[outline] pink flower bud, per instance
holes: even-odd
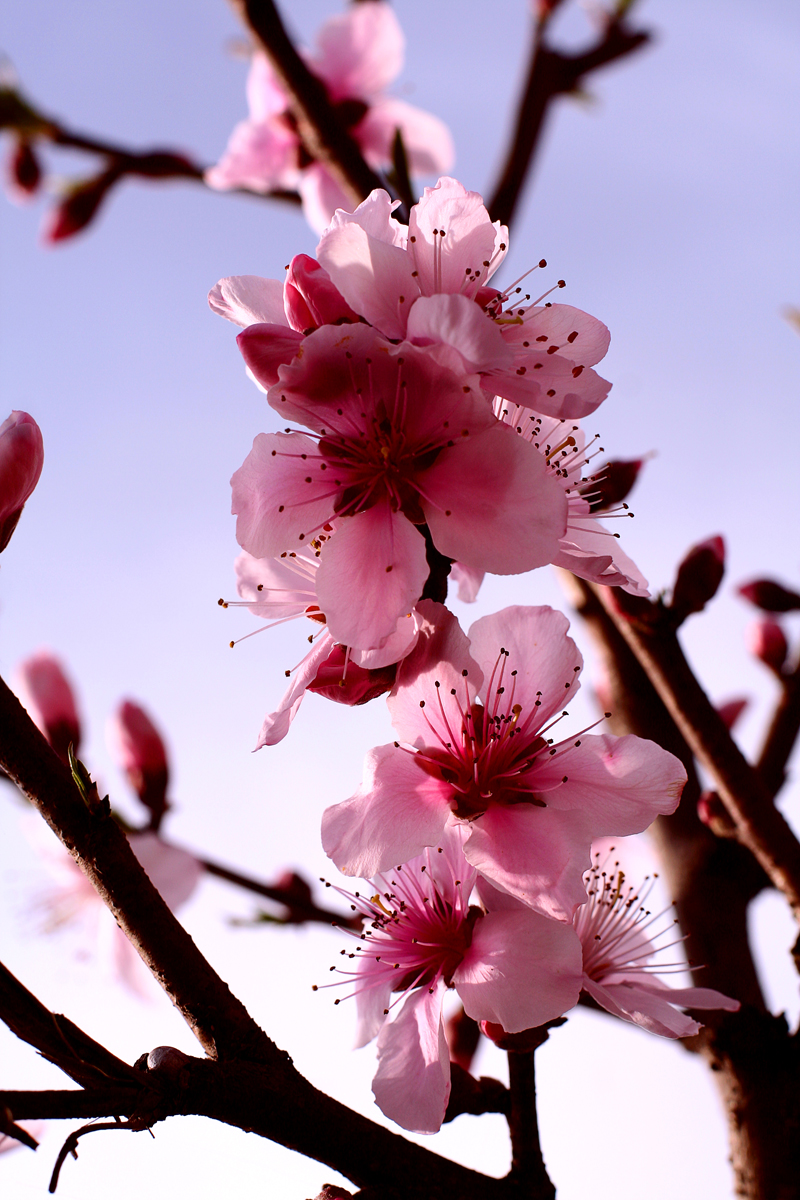
[[[22,702],[32,719],[61,759],[66,763],[68,746],[72,743],[74,751],[78,752],[81,736],[80,722],[73,690],[59,661],[47,651],[42,651],[21,663],[17,671],[16,683]]]
[[[72,237],[90,224],[96,215],[100,205],[111,188],[119,179],[121,173],[119,167],[112,167],[100,174],[72,188],[55,208],[51,209],[46,216],[41,233],[43,243],[50,244]]]
[[[44,455],[42,434],[35,420],[27,413],[15,409],[0,427],[0,553],[8,545],[24,506],[37,484],[41,473]]]
[[[636,483],[640,472],[646,460],[641,458],[634,460],[611,460],[598,469],[592,479],[590,488],[586,489],[591,512],[603,511],[613,507],[624,501]]]
[[[698,544],[689,550],[679,567],[673,590],[671,609],[680,622],[690,614],[701,611],[717,592],[724,573],[725,549],[723,538],[717,535]]]
[[[28,139],[19,136],[15,141],[8,159],[7,174],[7,191],[11,199],[18,203],[23,203],[30,199],[38,190],[41,182],[41,168],[32,144]]]
[[[713,791],[706,791],[701,794],[697,804],[697,814],[701,822],[709,828],[718,837],[728,838],[736,836],[736,828],[722,801],[717,793]]]
[[[319,669],[314,679],[307,687],[307,691],[316,692],[331,700],[351,706],[361,705],[391,690],[395,683],[398,664],[394,663],[378,669],[366,669],[358,666],[351,661],[345,665],[345,649],[337,644]]]
[[[800,609],[800,595],[796,592],[787,589],[775,581],[767,579],[758,579],[738,587],[738,591],[741,596],[763,611],[775,613],[783,613]]]
[[[750,653],[761,661],[776,674],[780,675],[788,653],[788,645],[786,637],[780,625],[772,619],[761,619],[750,624],[745,631],[745,644]]]
[[[357,321],[358,317],[349,307],[327,273],[316,260],[303,253],[294,257],[288,269],[284,289],[284,305],[287,318],[292,328],[301,332],[307,332],[322,325]]]
[[[166,793],[169,780],[169,770],[165,746],[160,734],[147,713],[135,703],[125,700],[109,720],[107,728],[107,739],[110,751],[118,764],[126,773],[130,783],[142,803],[151,812],[151,828],[156,832],[168,807]]]

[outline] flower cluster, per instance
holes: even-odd
[[[397,739],[368,753],[361,788],[322,816],[322,846],[342,873],[370,880],[368,896],[349,897],[365,921],[344,973],[359,1006],[359,1044],[379,1038],[374,1094],[383,1111],[407,1129],[438,1130],[449,1098],[450,1070],[441,1003],[449,988],[491,1036],[512,1036],[557,1018],[575,1004],[582,989],[615,1014],[672,1037],[694,1029],[643,971],[650,949],[635,916],[587,874],[594,839],[636,834],[676,808],[687,776],[680,761],[650,741],[585,731],[560,734],[565,702],[579,689],[582,660],[563,615],[548,607],[516,606],[479,619],[466,635],[444,603],[450,567],[463,599],[474,599],[485,572],[514,575],[553,562],[591,580],[647,596],[647,584],[612,534],[595,520],[605,480],[589,466],[596,451],[578,423],[602,403],[611,386],[593,370],[610,344],[606,327],[585,312],[522,292],[521,279],[502,291],[488,283],[508,252],[508,231],[490,218],[479,195],[444,177],[413,207],[407,229],[397,221],[389,194],[376,190],[353,212],[337,211],[311,257],[293,258],[283,283],[248,276],[223,279],[210,293],[211,308],[243,328],[237,340],[249,373],[285,425],[282,432],[260,434],[232,481],[241,603],[273,625],[301,615],[312,622],[311,647],[277,709],[266,718],[258,745],[274,744],[284,736],[307,689],[355,705],[384,693]],[[672,1002],[697,1007],[736,1004],[704,989],[668,993]]]

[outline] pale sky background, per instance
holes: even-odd
[[[123,695],[144,703],[170,737],[174,776],[170,838],[268,879],[288,865],[332,875],[317,842],[321,810],[355,790],[366,749],[392,738],[383,702],[352,711],[309,696],[283,745],[250,754],[262,718],[284,690],[283,670],[303,655],[304,630],[293,624],[228,650],[228,641],[253,627],[249,614],[218,609],[218,596],[233,596],[234,533],[228,482],[258,432],[276,427],[263,397],[245,378],[231,326],[209,313],[204,296],[220,276],[244,273],[278,277],[293,254],[316,246],[298,211],[190,186],[125,183],[88,234],[53,251],[37,244],[44,204],[2,208],[2,411],[28,409],[44,430],[46,467],[0,569],[0,674],[9,679],[18,660],[46,645],[63,657],[79,692],[87,732],[83,756],[129,816],[135,812],[104,745],[105,718]],[[719,600],[685,628],[684,643],[714,700],[747,693],[754,701],[738,732],[745,749],[757,747],[777,688],[741,643],[751,613],[733,595],[732,583],[766,573],[798,585],[798,338],[780,311],[800,301],[798,273],[798,12],[793,0],[643,0],[639,19],[658,33],[653,47],[594,78],[591,101],[560,104],[511,240],[506,282],[543,256],[569,286],[562,299],[599,316],[612,330],[612,348],[601,369],[615,388],[588,428],[616,458],[656,451],[635,493],[623,543],[657,589],[668,586],[687,546],[719,531],[727,538],[729,571]],[[241,31],[223,0],[75,0],[67,6],[34,0],[7,10],[0,40],[30,97],[76,129],[135,146],[168,145],[213,163],[244,110],[245,63],[230,52]],[[727,1200],[732,1195],[724,1132],[711,1082],[682,1048],[590,1013],[578,1012],[538,1055],[544,1155],[562,1200],[668,1200]],[[233,990],[315,1084],[380,1121],[369,1091],[375,1048],[351,1052],[355,1013],[312,991],[342,944],[333,931],[232,930],[226,922],[257,907],[248,896],[208,881],[185,912],[187,926]],[[504,148],[525,47],[528,5],[521,0],[396,0],[409,48],[397,93],[444,118],[454,133],[461,182],[488,193]],[[204,1121],[174,1119],[147,1133],[89,1136],[61,1174],[60,1200],[182,1197],[305,1200],[335,1173],[260,1139]],[[159,1043],[196,1051],[192,1036],[162,998],[143,1004],[106,979],[90,932],[39,933],[48,876],[21,831],[9,788],[0,811],[1,959],[42,999],[130,1061]],[[427,1145],[492,1173],[505,1173],[509,1157],[502,1119],[461,1117]],[[792,933],[780,902],[766,896],[757,923],[773,1006],[797,1014],[797,984],[784,955]],[[0,1159],[3,1195],[42,1198],[67,1123],[51,1126],[37,1155],[19,1150]],[[464,622],[513,602],[564,604],[549,570],[516,579],[488,581],[475,608],[453,605]],[[65,1078],[1,1030],[2,1083],[9,1087],[66,1086]],[[331,0],[292,0],[290,22],[305,42],[337,5]],[[84,157],[51,155],[53,173],[89,171]],[[563,32],[574,43],[585,35],[587,17],[577,9]],[[477,1071],[502,1075],[503,1057],[487,1048]],[[784,811],[798,825],[797,787],[785,790]],[[590,705],[574,705],[576,726]]]

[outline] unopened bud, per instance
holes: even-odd
[[[11,199],[19,203],[24,203],[36,193],[40,185],[42,173],[38,158],[31,143],[27,138],[16,138],[9,157],[7,171],[7,191]]]
[[[723,578],[725,557],[725,548],[723,538],[717,535],[698,544],[690,549],[679,566],[674,586],[670,608],[680,623],[691,613],[700,612],[716,593]]]
[[[449,1018],[446,1024],[445,1033],[448,1044],[451,1062],[456,1063],[466,1071],[469,1071],[480,1040],[480,1028],[477,1022],[466,1013],[462,1007]]]
[[[289,266],[284,287],[284,308],[290,327],[303,333],[325,324],[349,323],[358,321],[357,314],[349,307],[325,270],[317,261],[304,254],[294,256]]]
[[[605,510],[621,503],[628,495],[636,483],[640,472],[646,460],[642,458],[634,460],[612,460],[601,466],[582,489],[585,493],[592,513]]]
[[[165,746],[160,734],[148,714],[138,705],[130,701],[124,701],[109,720],[107,727],[107,739],[110,750],[117,763],[126,774],[141,803],[151,812],[151,828],[156,831],[168,807],[166,796],[169,779],[169,771]]]
[[[717,837],[726,838],[736,837],[736,827],[718,794],[713,791],[704,791],[697,801],[697,814],[701,822],[709,828]]]
[[[783,613],[800,609],[800,594],[784,587],[776,581],[767,579],[758,579],[739,586],[738,591],[741,596],[763,611],[774,613]]]
[[[159,1073],[157,1074],[173,1083],[180,1083],[184,1079],[188,1080],[188,1074],[186,1068],[190,1061],[189,1056],[175,1047],[167,1046],[158,1046],[149,1052],[146,1059],[147,1071]]]
[[[73,690],[59,661],[47,651],[42,651],[22,662],[18,668],[15,681],[23,704],[34,722],[63,762],[68,763],[68,748],[71,743],[76,754],[80,744],[81,729]]]
[[[95,217],[102,202],[107,194],[120,177],[119,167],[112,167],[100,174],[71,188],[58,205],[47,213],[42,230],[42,240],[48,245],[70,238],[88,226]]]
[[[345,649],[337,644],[331,651],[324,663],[320,666],[314,679],[306,689],[348,706],[356,706],[366,703],[391,690],[396,680],[397,664],[371,669],[359,667],[351,661],[346,662]]]
[[[16,527],[24,506],[37,484],[42,470],[44,455],[42,434],[35,420],[29,414],[15,409],[0,427],[0,553],[6,548]]]
[[[740,716],[749,704],[748,698],[738,697],[721,704],[717,706],[717,711],[728,730],[732,730]]]
[[[775,620],[761,619],[750,624],[745,631],[745,644],[750,653],[761,661],[776,674],[780,675],[788,654],[788,644],[783,629]]]

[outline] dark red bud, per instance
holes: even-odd
[[[456,1063],[466,1071],[469,1070],[480,1039],[480,1028],[477,1022],[467,1014],[462,1007],[448,1019],[445,1029],[445,1033],[448,1044],[451,1062]]]
[[[779,624],[773,620],[767,619],[761,619],[749,625],[745,632],[745,640],[748,650],[774,672],[780,675],[788,654],[788,643],[783,630]]]
[[[797,592],[791,591],[775,581],[767,579],[758,579],[740,586],[737,590],[741,596],[763,611],[774,613],[783,613],[800,609],[800,596]]]
[[[600,467],[582,489],[590,505],[590,512],[603,511],[619,504],[627,497],[637,481],[640,472],[646,460],[642,458],[634,460],[612,460]]]
[[[331,700],[351,706],[361,705],[391,690],[396,679],[397,663],[382,668],[369,670],[355,665],[352,661],[348,662],[345,670],[345,649],[341,646],[335,646],[326,660],[320,667],[314,679],[306,690],[320,694]]]
[[[31,142],[23,138],[18,138],[11,154],[9,162],[9,186],[15,197],[21,200],[27,199],[36,193],[40,185],[42,174],[38,158]]]
[[[678,569],[670,609],[681,622],[690,614],[702,611],[716,593],[724,575],[725,546],[722,537],[714,536],[690,549]]]
[[[272,886],[286,893],[286,904],[290,907],[292,901],[310,905],[312,901],[312,891],[310,886],[304,878],[294,871],[288,870],[282,873]]]
[[[738,719],[749,704],[749,699],[738,697],[717,706],[717,711],[729,731],[732,730]]]
[[[88,226],[94,218],[105,196],[120,177],[120,170],[114,167],[81,184],[74,187],[46,217],[42,232],[44,243],[52,244],[70,238]]]

